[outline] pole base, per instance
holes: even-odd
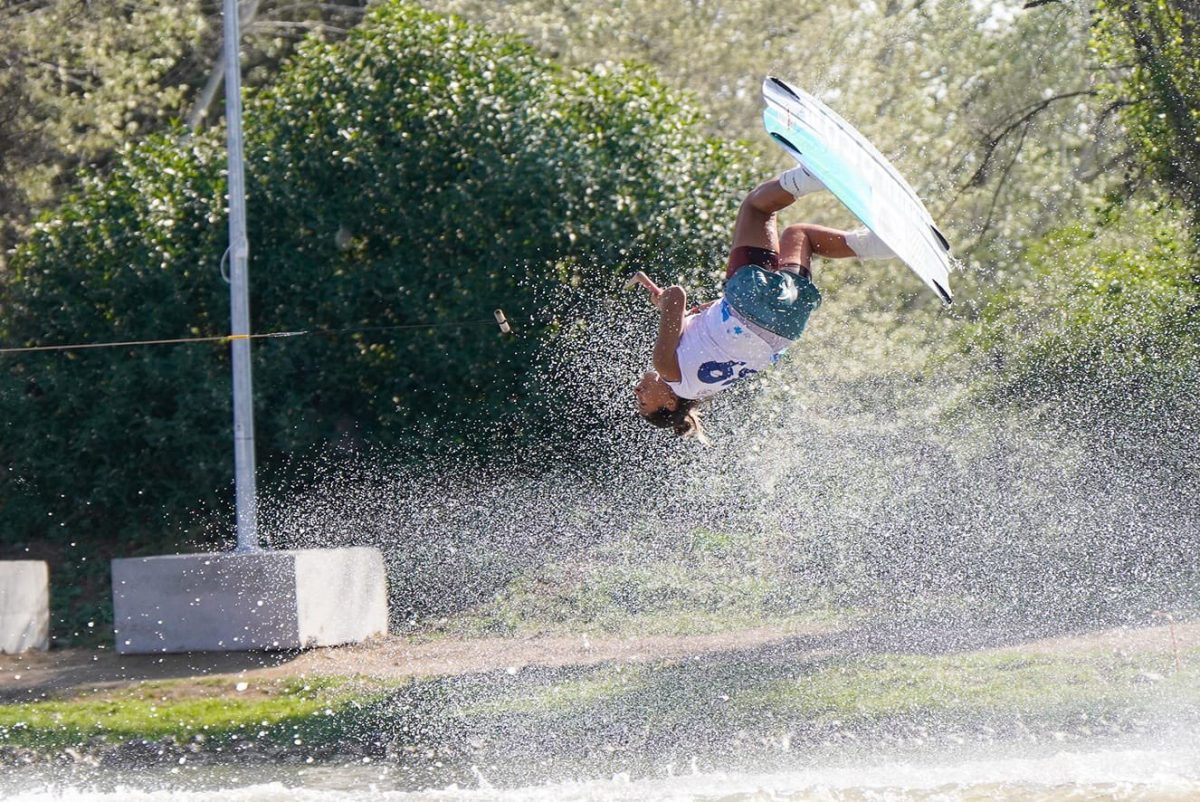
[[[227,651],[288,650],[353,643],[387,632],[386,576],[382,555],[376,548],[346,548],[156,556],[113,560],[114,631],[117,651],[122,654]]]

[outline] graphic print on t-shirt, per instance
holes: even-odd
[[[697,379],[706,384],[718,384],[727,385],[757,373],[755,369],[746,367],[747,363],[743,361],[728,361],[724,362],[708,361],[700,365],[697,371]]]
[[[668,386],[681,398],[696,399],[706,398],[733,384],[754,374],[770,365],[775,355],[775,348],[752,330],[730,305],[725,298],[696,314],[686,315],[676,353],[681,374],[679,382],[667,382]]]

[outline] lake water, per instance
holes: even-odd
[[[115,802],[122,800],[145,802],[367,802],[631,802],[645,800],[668,802],[795,802],[802,800],[845,800],[853,802],[978,801],[1143,800],[1147,802],[1181,802],[1200,799],[1200,744],[1192,742],[1165,749],[1104,749],[997,758],[984,756],[945,762],[932,758],[804,767],[791,771],[761,774],[685,773],[647,778],[614,777],[532,785],[518,788],[494,788],[481,773],[472,787],[408,789],[402,773],[393,766],[373,764],[295,767],[182,767],[129,776],[97,772],[72,778],[52,773],[10,774],[0,783],[4,798],[18,802]]]

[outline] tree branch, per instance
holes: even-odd
[[[977,237],[976,244],[982,240],[990,228],[994,220],[995,210],[1001,193],[1024,145],[1031,127],[1031,122],[1027,121],[1022,130],[1016,148],[1002,171],[1000,179],[997,183],[990,202],[987,215]]]
[[[346,33],[346,29],[337,27],[319,20],[301,21],[267,20],[257,20],[253,26],[253,30],[258,31],[274,30],[290,32],[295,31],[310,32],[314,31],[331,32],[341,34]]]
[[[1094,90],[1081,90],[1053,96],[1036,102],[1016,111],[1008,118],[1011,122],[1002,122],[984,135],[984,145],[985,151],[982,162],[963,187],[963,190],[983,183],[990,164],[999,147],[1010,134],[1030,122],[1037,115],[1054,103],[1061,100],[1084,96],[1094,96],[1098,93]]]
[[[1031,123],[1034,117],[1041,113],[1053,103],[1075,97],[1082,97],[1096,95],[1096,90],[1083,89],[1045,98],[1015,111],[984,135],[984,151],[983,160],[950,201],[946,208],[953,207],[963,193],[973,187],[982,185],[1000,146],[1013,132]],[[955,164],[953,172],[957,172],[967,159],[966,155]],[[1022,133],[1017,146],[1020,153],[1020,145],[1025,143],[1026,134]],[[1012,167],[1003,171],[1006,176]]]

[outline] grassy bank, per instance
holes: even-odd
[[[277,746],[331,743],[344,736],[344,720],[360,707],[386,692],[383,683],[367,685],[340,676],[249,683],[229,678],[195,679],[146,682],[130,687],[67,694],[59,698],[0,706],[0,745],[51,752],[69,748],[100,748],[132,741],[150,741],[177,744],[196,744],[209,751],[221,751],[248,741]]]
[[[720,765],[778,762],[797,752],[860,742],[902,748],[919,745],[1070,740],[1149,732],[1165,725],[1194,723],[1200,716],[1200,650],[1187,646],[1176,654],[1167,642],[1127,649],[1087,638],[998,649],[926,654],[863,651],[858,631],[786,636],[756,645],[677,658],[610,661],[589,665],[515,667],[414,679],[366,679],[347,676],[258,680],[253,677],[158,681],[0,706],[0,751],[12,763],[71,757],[102,762],[173,763],[185,761],[389,759],[451,780],[471,766],[492,766],[492,777],[551,762],[557,771],[640,770],[682,758]]]

